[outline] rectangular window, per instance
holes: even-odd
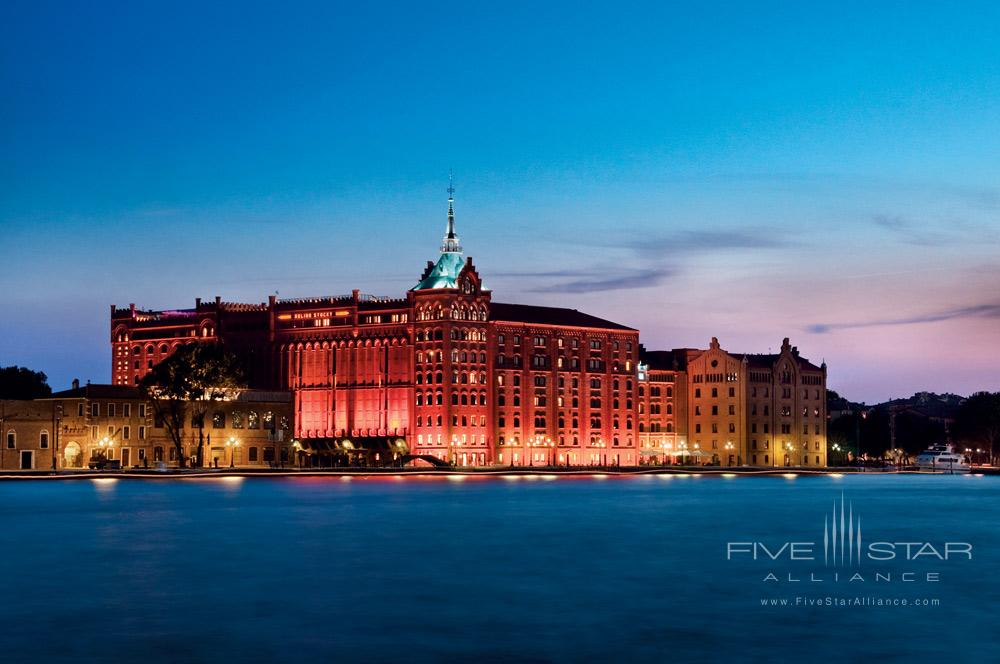
[[[144,404],[139,404],[138,409],[138,415],[143,418],[146,417],[146,405]]]
[[[144,426],[139,426],[138,431],[138,438],[143,441],[146,437],[146,427]]]
[[[249,461],[254,462],[258,462],[258,448],[254,446],[249,448],[248,457]]]
[[[116,413],[116,404],[112,403],[109,403],[107,407],[107,413],[108,417],[115,417]]]
[[[124,426],[122,429],[122,436],[123,440],[129,440],[130,438],[130,426]]]
[[[84,404],[85,403],[82,402],[78,403],[78,414],[79,418],[84,416],[85,408]]]
[[[95,417],[99,416],[100,412],[100,410],[99,403],[95,402],[91,404],[91,417]]]
[[[131,415],[131,404],[126,403],[122,405],[122,413],[124,417],[130,417]]]

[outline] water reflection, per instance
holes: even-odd
[[[32,572],[0,574],[0,621],[18,628],[0,630],[0,649],[6,661],[142,659],[146,662],[316,660],[363,661],[563,661],[766,660],[778,647],[788,662],[828,653],[839,660],[949,659],[995,661],[993,600],[1000,592],[1000,478],[876,476],[835,477],[706,477],[696,483],[676,474],[645,478],[559,478],[558,482],[512,475],[455,482],[438,477],[304,478],[217,477],[197,481],[96,479],[85,482],[0,482],[0,549],[8,561],[30,561]],[[862,512],[870,532],[897,542],[923,535],[973,542],[982,556],[938,583],[939,608],[907,611],[779,611],[754,605],[761,591],[751,569],[724,561],[725,542],[732,537],[796,541],[809,536],[843,490]],[[902,624],[906,634],[935,634],[933,639],[901,638],[882,648]],[[850,591],[876,594],[880,587]]]

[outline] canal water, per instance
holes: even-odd
[[[1000,591],[1000,477],[884,475],[833,477],[375,478],[23,481],[0,483],[0,662],[73,661],[213,662],[300,661],[768,661],[1000,661],[996,606]],[[861,561],[856,554],[857,518],[861,520]]]

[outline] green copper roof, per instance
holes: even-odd
[[[419,282],[412,290],[445,289],[458,288],[457,279],[464,265],[464,260],[461,253],[446,252],[441,254],[437,262],[426,277]]]

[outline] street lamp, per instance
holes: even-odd
[[[234,468],[234,460],[236,448],[240,445],[240,441],[232,436],[226,441],[226,447],[230,449],[230,468]]]
[[[100,446],[99,454],[102,460],[101,468],[109,458],[113,445],[113,441],[110,437],[106,436],[98,441],[99,448]],[[104,451],[106,447],[108,451]]]

